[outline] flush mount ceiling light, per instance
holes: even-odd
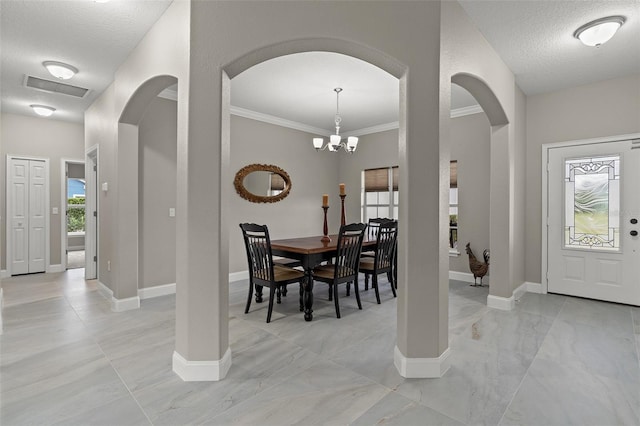
[[[70,65],[64,63],[53,61],[46,61],[42,63],[46,67],[50,74],[59,79],[66,80],[72,78],[78,71],[78,69]]]
[[[582,26],[575,31],[573,35],[585,45],[593,47],[598,47],[612,38],[620,27],[625,23],[626,19],[622,16],[610,16],[592,21]]]
[[[323,150],[328,148],[330,152],[335,152],[342,148],[347,152],[352,153],[356,150],[358,143],[358,138],[353,136],[347,138],[347,142],[341,142],[341,137],[339,133],[341,118],[339,114],[339,95],[343,88],[335,88],[336,96],[336,110],[335,119],[336,133],[330,136],[329,142],[323,148],[324,138],[313,138],[313,146],[318,151]]]
[[[48,106],[32,104],[30,106],[34,111],[37,114],[41,116],[47,117],[52,115],[56,110],[57,109]]]

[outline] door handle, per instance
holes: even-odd
[[[636,223],[637,225],[638,221],[636,218],[632,218],[631,220],[630,218],[630,223],[635,225]]]
[[[636,236],[638,235],[638,231],[636,230],[631,230],[630,233],[630,235],[635,237]]]

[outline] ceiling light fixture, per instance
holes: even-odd
[[[318,151],[323,150],[328,148],[330,152],[336,152],[339,148],[343,148],[346,152],[352,153],[356,150],[358,143],[358,138],[353,136],[347,138],[347,142],[341,142],[341,137],[339,134],[340,124],[342,119],[339,114],[339,95],[343,88],[335,88],[336,96],[336,110],[335,119],[336,133],[330,136],[329,142],[323,147],[324,142],[323,138],[313,138],[313,146]]]
[[[33,104],[29,106],[34,110],[34,112],[37,114],[41,116],[47,117],[52,115],[56,110],[55,108],[47,106],[41,105]]]
[[[46,61],[42,63],[46,67],[50,74],[59,79],[66,80],[72,78],[78,71],[78,69],[70,65],[64,63],[53,61]]]
[[[587,46],[596,47],[600,46],[612,38],[620,27],[625,23],[626,18],[622,16],[611,16],[592,21],[580,27],[574,32],[573,36],[578,39]]]

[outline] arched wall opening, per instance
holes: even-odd
[[[174,221],[176,201],[177,104],[173,101],[158,98],[159,94],[168,87],[177,86],[178,78],[162,74],[145,81],[134,93],[128,101],[118,121],[117,159],[118,171],[116,238],[118,250],[115,261],[118,263],[115,294],[118,299],[135,299],[139,306],[139,299],[162,286],[165,292],[172,292],[165,287],[175,286],[176,257],[175,252],[176,226]]]
[[[512,217],[514,209],[512,192],[514,175],[513,149],[510,145],[509,122],[507,115],[501,103],[493,91],[483,79],[473,74],[461,72],[451,76],[451,82],[464,88],[475,98],[485,113],[490,124],[490,178],[489,206],[490,214],[489,232],[491,257],[489,273],[491,277],[491,282],[487,304],[496,307],[496,300],[501,301],[512,296],[511,284],[513,280],[512,273],[512,260],[510,255],[513,235],[513,222]],[[475,253],[477,258],[482,252],[482,248]]]

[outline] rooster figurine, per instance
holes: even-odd
[[[474,282],[473,286],[478,286],[476,281],[478,277],[481,279],[480,286],[483,286],[482,279],[487,274],[489,266],[490,255],[489,250],[483,250],[484,263],[477,260],[470,247],[470,243],[466,243],[466,252],[469,258],[469,265],[470,269],[474,276]]]

